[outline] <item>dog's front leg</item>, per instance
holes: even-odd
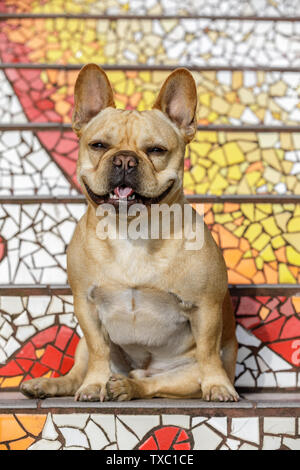
[[[223,366],[220,353],[221,349],[222,325],[222,303],[216,299],[203,297],[199,303],[200,307],[192,312],[190,318],[192,330],[196,343],[196,357],[199,367],[199,380],[202,391],[203,399],[209,401],[238,401],[238,395],[233,386]]]
[[[98,316],[96,312],[95,306],[88,302],[85,295],[74,295],[74,310],[85,338],[88,350],[88,365],[86,375],[82,384],[76,393],[75,400],[80,401],[103,401],[105,394],[105,386],[111,374],[109,364],[109,346],[104,336]]]

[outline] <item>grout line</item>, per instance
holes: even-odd
[[[104,70],[109,71],[172,71],[179,67],[185,67],[192,71],[198,72],[207,71],[253,71],[276,72],[290,72],[299,73],[300,67],[286,67],[252,66],[207,66],[185,65],[186,64],[178,65],[154,65],[140,64],[136,65],[124,64],[117,65],[99,64]],[[68,71],[80,70],[85,64],[65,64],[43,63],[25,63],[21,62],[15,63],[4,63],[0,63],[0,69],[50,69]]]
[[[199,194],[189,194],[185,196],[188,202],[197,204],[210,203],[216,204],[233,203],[239,204],[246,203],[254,204],[258,203],[285,204],[300,204],[300,195],[287,194],[283,195],[271,194],[251,194],[247,195],[243,194],[241,195],[237,194],[233,195],[227,194],[219,196],[215,195]],[[75,196],[50,196],[46,195],[18,196],[0,196],[0,204],[20,204],[24,205],[29,204],[43,203],[60,204],[78,204],[87,203],[86,199],[84,195],[79,194]]]
[[[287,133],[300,133],[299,125],[248,125],[244,124],[240,125],[227,125],[218,124],[214,125],[197,125],[197,131],[226,132],[232,132],[243,133],[247,132],[266,133],[280,132]],[[0,123],[0,131],[23,131],[27,130],[36,131],[72,131],[72,124],[56,122],[28,122],[26,123]]]
[[[237,284],[235,285],[229,284],[229,289],[232,296],[254,296],[261,295],[272,296],[281,295],[289,297],[290,296],[300,296],[300,286],[296,284]],[[28,284],[5,284],[0,285],[0,296],[7,296],[50,295],[73,295],[70,286],[66,284],[52,285],[40,284],[42,285]]]
[[[78,14],[58,13],[0,13],[0,21],[4,21],[12,19],[78,19],[87,20],[91,19],[100,20],[108,20],[112,21],[125,20],[172,20],[176,19],[183,20],[187,19],[198,20],[225,21],[246,21],[269,22],[296,22],[300,21],[300,16],[274,16],[238,15],[224,15],[220,16],[208,15],[191,15],[189,14],[185,15],[181,14],[177,15],[167,15],[162,14],[158,15],[144,14],[129,14],[125,15],[115,14],[98,14],[80,13]]]

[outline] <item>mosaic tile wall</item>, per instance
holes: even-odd
[[[4,23],[0,37],[1,61],[6,62],[65,63],[76,64],[94,61],[103,64],[134,65],[138,63],[152,65],[225,66],[250,67],[267,65],[271,67],[296,67],[300,65],[299,22],[209,19],[188,18],[184,19],[110,19],[48,19],[9,19]]]
[[[135,416],[131,415],[118,415],[94,413],[59,414],[31,414],[0,415],[0,450],[128,450],[132,449],[141,450],[277,450],[300,450],[300,426],[299,418],[289,417],[214,417],[160,414]]]
[[[82,13],[134,15],[199,15],[199,11],[202,15],[223,16],[221,15],[238,16],[296,16],[300,14],[300,8],[297,0],[249,0],[246,2],[238,0],[227,0],[220,3],[218,0],[186,0],[184,3],[178,0],[76,0],[76,2],[69,0],[48,0],[47,2],[39,0],[6,0],[0,7],[0,12],[17,12],[41,14],[50,13],[67,13],[78,14]]]
[[[204,204],[204,219],[223,252],[228,269],[229,283],[236,284],[275,284],[280,283],[294,284],[300,281],[299,225],[300,217],[299,204],[253,204],[249,203],[239,204],[228,203],[222,204]],[[63,284],[67,283],[66,270],[66,249],[78,221],[85,211],[85,204],[58,204],[44,203],[40,204],[0,204],[0,228],[2,240],[2,257],[0,263],[0,276],[3,284]]]
[[[253,194],[300,194],[300,133],[272,132],[265,133],[243,132],[229,132],[203,131],[199,130],[194,140],[186,150],[185,165],[184,186],[187,194],[238,194],[242,195]],[[0,131],[0,150],[2,157],[0,163],[0,195],[32,195],[32,194],[61,196],[66,195],[76,195],[80,190],[76,177],[76,165],[78,150],[77,137],[70,131],[36,131]]]
[[[186,194],[237,195],[250,197],[247,203],[204,204],[204,218],[224,254],[230,284],[298,285],[300,280],[300,206],[296,203],[251,202],[251,195],[300,196],[300,132],[287,130],[285,126],[296,126],[300,123],[299,72],[292,67],[299,67],[299,22],[246,19],[164,18],[159,15],[264,16],[296,16],[300,14],[299,1],[271,0],[240,2],[230,0],[222,2],[209,1],[146,0],[70,1],[4,0],[0,6],[0,12],[17,13],[89,13],[117,15],[157,15],[155,19],[144,18],[94,19],[33,19],[11,18],[1,22],[0,43],[0,61],[33,65],[37,69],[7,68],[0,70],[0,198],[0,278],[2,284],[33,286],[57,284],[63,288],[67,282],[65,251],[75,227],[86,206],[75,202],[41,203],[40,197],[72,198],[81,194],[75,175],[78,144],[76,136],[69,130],[20,130],[17,125],[39,123],[70,124],[73,102],[73,89],[80,64],[91,61],[121,68],[107,71],[115,92],[117,107],[141,110],[150,108],[159,89],[169,72],[155,69],[160,65],[167,67],[182,65],[193,67],[199,96],[198,133],[186,152],[184,186]],[[11,389],[30,377],[62,375],[72,366],[75,348],[81,333],[73,313],[71,295],[27,295],[2,296],[0,310],[0,388]],[[300,312],[299,297],[287,297],[283,291],[273,296],[233,297],[237,321],[237,331],[240,347],[235,381],[239,387],[286,388],[294,389],[300,386]],[[22,429],[23,434],[8,445],[34,446],[38,435],[55,446],[71,447],[72,438],[58,429],[70,427],[67,423],[58,425],[53,417],[48,417],[58,434],[55,438],[42,437],[45,420],[36,431],[28,431],[19,418],[12,418]],[[233,431],[229,420],[228,429],[219,435],[218,447],[250,445],[243,441],[231,443]],[[90,417],[76,432],[82,447],[90,446],[90,438],[85,429],[94,420]],[[159,421],[135,437],[132,447],[136,447],[153,427],[167,423]],[[103,447],[121,445],[116,436],[109,438],[104,432]],[[143,445],[160,445],[155,434],[148,436]],[[185,422],[184,428],[191,446],[193,425]],[[201,126],[229,126],[228,130],[201,130]],[[286,437],[267,438],[280,447]],[[215,431],[207,422],[200,430]],[[62,65],[62,69],[50,69],[47,65]],[[12,203],[10,196],[17,196],[20,203]],[[32,203],[21,199],[25,197],[37,198]],[[65,70],[63,66],[74,66],[77,70]],[[236,128],[247,125],[248,132]],[[270,132],[270,126],[277,126],[276,132]],[[251,445],[262,447],[262,440]],[[141,70],[139,66],[149,66],[150,70]],[[238,70],[224,70],[235,65]],[[13,124],[16,130],[7,130]],[[255,131],[248,131],[253,124]]]
[[[299,96],[300,77],[298,72],[236,71],[192,71],[196,82],[199,100],[198,107],[199,125],[220,124],[243,125],[256,125],[260,124],[271,125],[287,124],[294,125],[300,123]],[[44,122],[56,122],[71,123],[74,85],[78,74],[78,70],[37,69],[33,70],[19,69],[8,69],[4,72],[0,70],[0,86],[1,118],[3,122],[24,122],[22,108],[15,96],[17,95],[27,117],[31,121]],[[114,89],[116,106],[122,109],[136,109],[141,111],[152,106],[162,84],[171,71],[147,70],[142,71],[136,70],[108,70],[107,73]]]

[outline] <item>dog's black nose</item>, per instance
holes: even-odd
[[[113,159],[113,165],[119,169],[122,170],[127,173],[131,172],[138,164],[138,159],[133,154],[129,154],[123,153],[125,154],[119,154],[114,156]]]

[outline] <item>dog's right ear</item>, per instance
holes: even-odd
[[[80,72],[75,83],[74,100],[74,110],[72,120],[72,128],[77,135],[80,135],[82,127],[85,125],[102,110],[107,107],[115,107],[113,96],[113,91],[107,76],[105,72],[98,65],[91,63],[83,67]]]

